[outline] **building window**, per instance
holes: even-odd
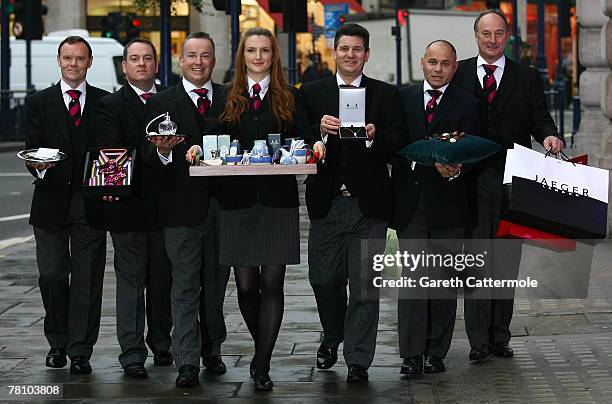
[[[132,12],[142,16],[159,16],[159,10],[158,8],[143,10],[136,8],[133,0],[87,0],[87,16],[104,16],[111,12]],[[172,5],[172,16],[189,16],[189,5],[185,2],[177,2]]]

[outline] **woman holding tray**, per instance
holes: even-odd
[[[286,265],[300,263],[299,238],[299,200],[296,178],[292,175],[234,176],[220,177],[218,193],[218,199],[221,207],[220,220],[220,265],[234,266],[240,310],[255,344],[255,355],[249,369],[257,391],[272,391],[273,384],[269,377],[270,361],[282,320],[284,308],[284,295],[283,288]],[[262,28],[251,28],[243,35],[237,52],[235,76],[227,91],[227,101],[224,112],[220,115],[221,133],[229,134],[232,140],[237,139],[243,149],[252,150],[255,140],[267,140],[268,134],[281,133],[281,144],[293,134],[294,108],[294,88],[288,86],[281,64],[277,41],[269,30]],[[187,159],[192,158],[193,148],[188,152]]]

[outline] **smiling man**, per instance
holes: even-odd
[[[314,291],[324,335],[317,354],[317,369],[329,369],[336,363],[338,345],[343,342],[344,357],[348,368],[347,382],[364,382],[368,380],[368,370],[375,353],[379,306],[377,293],[362,295],[362,288],[372,281],[373,271],[366,273],[360,262],[362,240],[385,239],[391,205],[391,187],[387,161],[397,150],[403,127],[398,91],[395,87],[363,75],[363,69],[370,55],[368,30],[356,24],[344,24],[336,32],[333,55],[337,65],[337,75],[302,85],[296,101],[296,123],[297,135],[307,140],[325,161],[316,175],[309,176],[306,181],[306,201],[310,218],[309,247],[309,279]],[[366,88],[365,118],[368,140],[339,138],[339,86],[347,85]],[[350,292],[347,299],[347,282]]]
[[[393,184],[393,207],[391,225],[397,232],[401,251],[421,251],[414,240],[435,239],[463,239],[468,223],[468,196],[465,173],[461,173],[461,165],[443,165],[437,162],[434,168],[415,164],[403,158],[398,157],[393,160],[392,180]],[[421,66],[425,79],[423,83],[404,88],[400,92],[404,117],[407,123],[405,142],[409,144],[430,136],[457,131],[478,134],[478,101],[470,94],[450,83],[457,68],[456,51],[453,45],[445,40],[436,40],[428,45],[421,60]],[[456,299],[418,299],[401,290],[398,305],[398,323],[400,354],[404,361],[400,370],[402,374],[417,376],[423,373],[437,373],[445,370],[444,359],[450,347],[456,316]]]
[[[79,36],[69,36],[61,42],[58,48],[57,62],[61,72],[61,79],[58,83],[27,98],[27,119],[26,148],[55,148],[66,154],[68,158],[58,164],[48,163],[27,163],[30,171],[36,178],[29,223],[34,227],[40,290],[45,309],[44,332],[51,348],[46,358],[46,367],[61,368],[67,365],[66,354],[71,358],[70,372],[74,374],[87,374],[92,372],[89,360],[99,333],[106,246],[105,232],[94,228],[99,215],[101,201],[84,203],[82,191],[84,160],[88,148],[94,145],[93,141],[98,101],[109,93],[86,83],[87,73],[93,62],[92,50],[88,42]]]
[[[223,87],[212,82],[211,77],[215,64],[215,47],[213,39],[206,32],[188,34],[182,45],[179,60],[184,79],[176,85],[152,97],[147,103],[145,123],[167,111],[177,126],[177,134],[185,135],[185,140],[175,139],[152,139],[153,150],[148,156],[149,164],[160,168],[161,173],[158,177],[158,186],[160,190],[160,220],[164,230],[167,252],[172,264],[172,292],[171,305],[173,324],[172,351],[178,372],[176,387],[193,387],[199,383],[200,357],[203,353],[200,323],[200,287],[204,276],[201,271],[207,257],[218,252],[205,248],[206,238],[215,228],[210,222],[214,221],[217,208],[214,199],[210,198],[211,184],[206,177],[189,177],[189,165],[184,157],[190,146],[202,144],[202,134],[209,128],[214,134],[216,117],[222,112],[225,104]],[[224,372],[219,351],[207,353],[204,364],[207,369],[220,369],[214,373]],[[224,328],[219,324],[215,328],[224,332]],[[219,319],[201,318],[207,322]],[[228,275],[223,275],[226,283]]]
[[[477,212],[476,225],[470,232],[474,239],[494,239],[503,210],[502,201],[503,187],[502,183],[507,149],[512,148],[514,143],[530,148],[532,137],[553,153],[557,153],[564,148],[563,140],[558,137],[557,129],[547,109],[541,77],[537,70],[504,57],[504,49],[510,34],[509,25],[504,14],[499,10],[488,10],[477,17],[474,24],[475,39],[478,47],[478,56],[460,62],[453,83],[464,89],[479,100],[480,110],[480,135],[501,144],[505,149],[478,163],[473,172],[475,192],[474,204]],[[513,351],[509,344],[511,336],[510,329],[514,300],[480,299],[465,298],[466,329],[471,347],[470,360],[479,361],[487,357],[490,351],[500,357],[513,357]],[[520,262],[520,248],[517,249],[514,266],[517,276]]]

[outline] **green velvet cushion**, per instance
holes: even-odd
[[[495,142],[473,135],[468,135],[454,142],[449,141],[443,142],[437,139],[419,140],[399,150],[398,154],[410,160],[423,165],[433,166],[435,162],[449,165],[461,163],[466,164],[475,163],[501,150],[501,146]]]

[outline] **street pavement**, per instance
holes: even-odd
[[[0,248],[0,401],[20,402],[44,399],[39,396],[9,394],[11,385],[59,385],[63,391],[56,398],[68,402],[124,402],[128,403],[231,402],[310,403],[378,403],[401,402],[426,403],[612,403],[612,244],[609,239],[594,248],[588,295],[587,299],[532,299],[519,290],[512,324],[514,359],[491,358],[480,364],[470,364],[468,360],[469,347],[463,321],[463,305],[460,300],[453,344],[446,360],[447,372],[414,379],[401,378],[397,331],[397,304],[394,298],[385,295],[381,301],[377,351],[370,372],[370,381],[365,384],[346,384],[346,365],[342,359],[329,371],[316,370],[315,353],[321,341],[321,326],[318,319],[315,301],[307,276],[307,247],[308,221],[301,186],[301,264],[288,267],[285,285],[285,314],[272,362],[271,377],[275,384],[273,393],[257,393],[249,376],[249,366],[253,353],[253,345],[238,308],[236,289],[232,276],[226,295],[225,312],[228,336],[221,350],[229,372],[221,376],[212,376],[202,372],[200,385],[192,389],[175,389],[176,368],[153,366],[151,357],[146,364],[149,380],[126,380],[117,359],[119,352],[115,324],[115,282],[112,264],[112,244],[108,246],[100,336],[92,358],[93,375],[72,376],[67,369],[49,369],[43,365],[48,346],[43,334],[43,309],[38,285],[34,240]],[[27,204],[20,207],[26,212],[30,209]],[[3,235],[5,222],[0,222]]]

